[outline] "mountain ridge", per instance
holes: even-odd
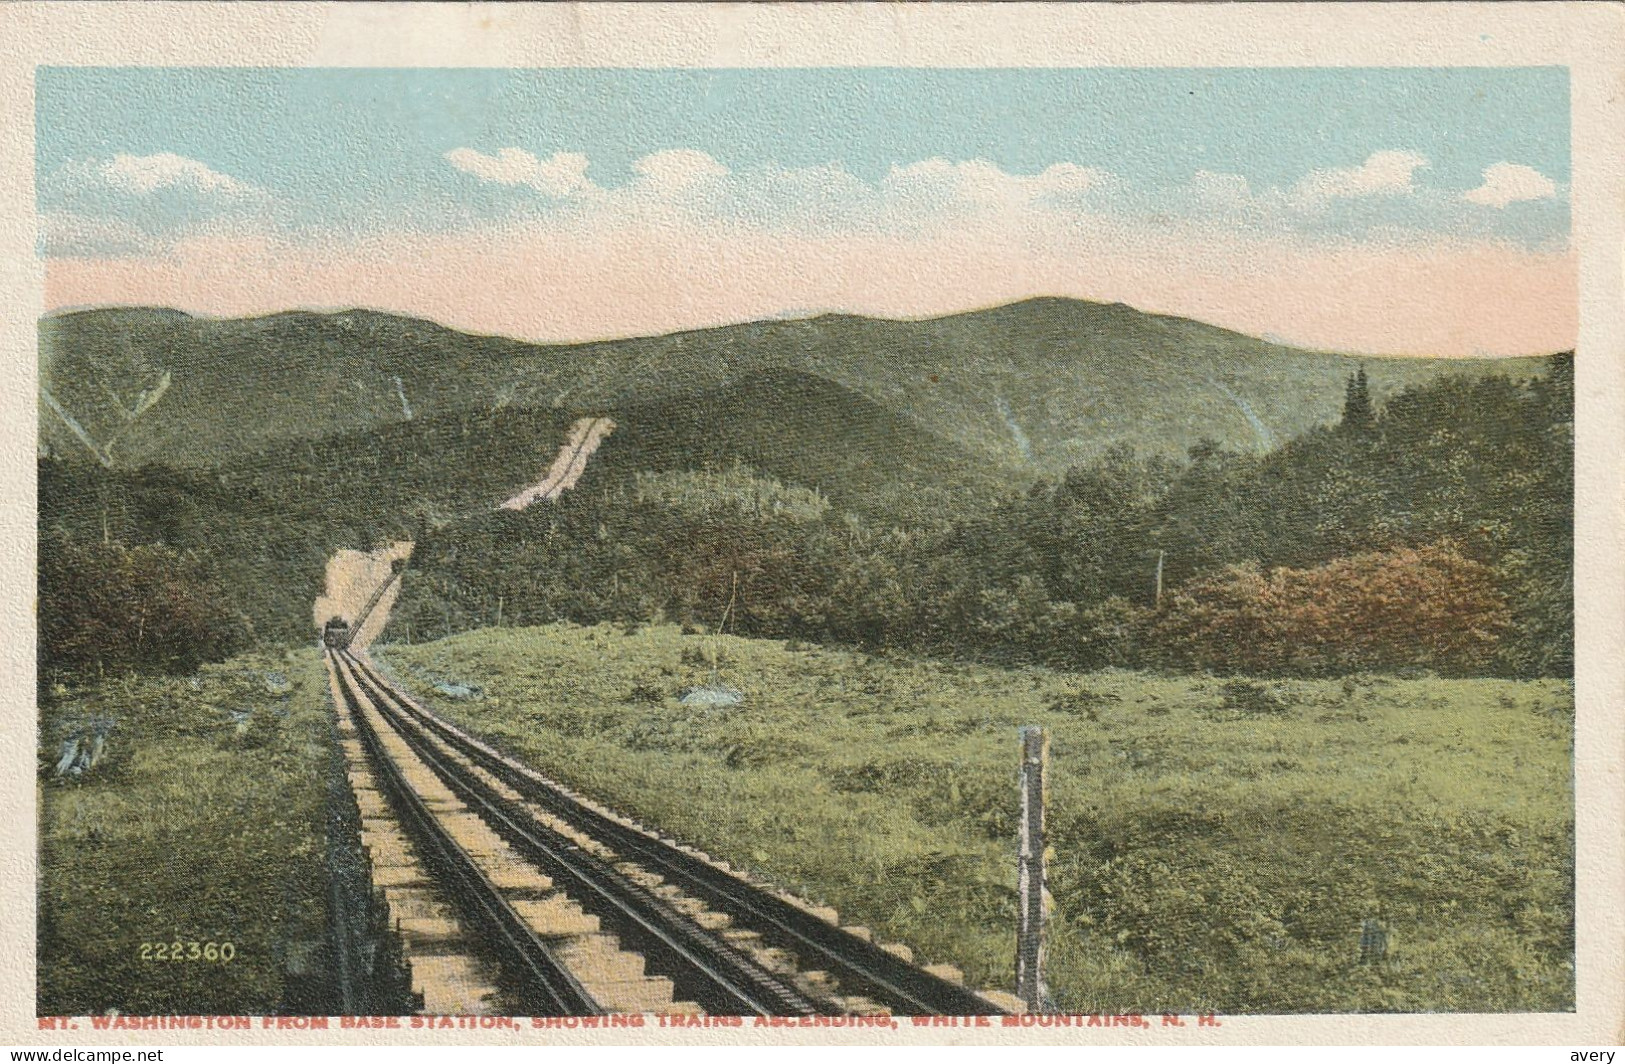
[[[1367,364],[1377,398],[1443,373],[1540,372],[1540,357],[1498,360],[1365,358],[1286,347],[1189,319],[1141,311],[1126,305],[1043,296],[927,319],[885,319],[833,313],[581,343],[544,344],[460,331],[426,319],[361,308],[283,311],[247,318],[202,318],[169,308],[93,308],[40,319],[41,382],[97,441],[117,437],[114,461],[209,467],[284,439],[316,439],[442,413],[510,406],[619,406],[631,401],[696,394],[763,371],[782,369],[818,375],[1000,465],[1037,474],[1057,472],[1119,444],[1178,456],[1205,437],[1232,449],[1258,449],[1338,416],[1346,375]],[[86,455],[60,418],[41,412],[40,444],[53,453]],[[134,398],[167,371],[174,381],[156,412],[130,421]]]
[[[81,316],[129,312],[179,318],[197,322],[254,322],[280,318],[380,318],[423,326],[476,339],[493,339],[539,349],[571,348],[710,333],[742,326],[841,320],[883,323],[916,324],[972,317],[1016,308],[1077,306],[1123,310],[1146,318],[1193,323],[1205,328],[1274,347],[1306,353],[1378,361],[1504,362],[1512,363],[1564,353],[1555,350],[1512,355],[1485,356],[1386,354],[1339,348],[1301,345],[1267,334],[1257,335],[1166,311],[1147,310],[1126,302],[1053,295],[1033,295],[1007,302],[915,317],[898,317],[829,310],[790,313],[654,332],[569,340],[527,338],[496,331],[451,325],[424,316],[363,305],[328,307],[296,307],[245,315],[209,315],[164,305],[100,304],[54,308],[40,315],[39,321],[68,319]]]

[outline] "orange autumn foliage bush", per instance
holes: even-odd
[[[1279,568],[1264,572],[1254,565],[1233,566],[1185,585],[1168,597],[1150,625],[1150,641],[1166,664],[1176,667],[1255,674],[1331,674],[1355,671],[1427,668],[1443,674],[1472,675],[1488,667],[1512,618],[1505,598],[1495,585],[1493,570],[1445,544],[1361,553],[1307,569]]]

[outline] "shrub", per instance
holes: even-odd
[[[1110,667],[1131,667],[1140,663],[1144,630],[1153,615],[1150,610],[1135,605],[1120,597],[1115,596],[1081,611],[1078,616],[1078,635],[1072,663],[1075,667],[1094,669]]]
[[[120,545],[76,542],[60,536],[41,539],[39,558],[39,651],[42,677],[65,670],[182,674],[194,671],[202,662],[222,660],[249,643],[251,632],[246,620],[228,608],[223,595],[194,560],[161,546],[124,547]]]
[[[1160,655],[1168,664],[1227,672],[1263,674],[1322,674],[1369,670],[1433,669],[1445,674],[1471,674],[1489,667],[1512,618],[1489,567],[1462,556],[1449,544],[1358,554],[1309,569],[1278,568],[1266,574],[1254,566],[1235,566],[1185,586],[1167,599],[1151,630]]]
[[[1288,707],[1278,694],[1265,685],[1243,680],[1234,680],[1224,684],[1221,690],[1224,710],[1249,715],[1277,715],[1287,713]]]

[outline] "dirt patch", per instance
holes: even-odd
[[[370,552],[343,550],[335,554],[327,563],[324,593],[314,601],[313,621],[318,633],[330,618],[338,616],[354,624],[370,597],[390,577],[392,562],[410,557],[414,544],[410,541],[399,541]],[[364,650],[383,630],[400,589],[398,580],[384,594],[361,630],[353,634],[351,649]]]

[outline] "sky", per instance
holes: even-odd
[[[934,70],[930,69],[566,70],[416,70],[41,68],[36,81],[37,202],[48,306],[163,305],[212,316],[360,306],[427,317],[455,327],[540,340],[586,340],[832,311],[921,318],[1046,294],[1123,302],[1305,346],[1377,354],[1529,354],[1574,346],[1577,272],[1570,245],[1568,73],[1563,68]]]

